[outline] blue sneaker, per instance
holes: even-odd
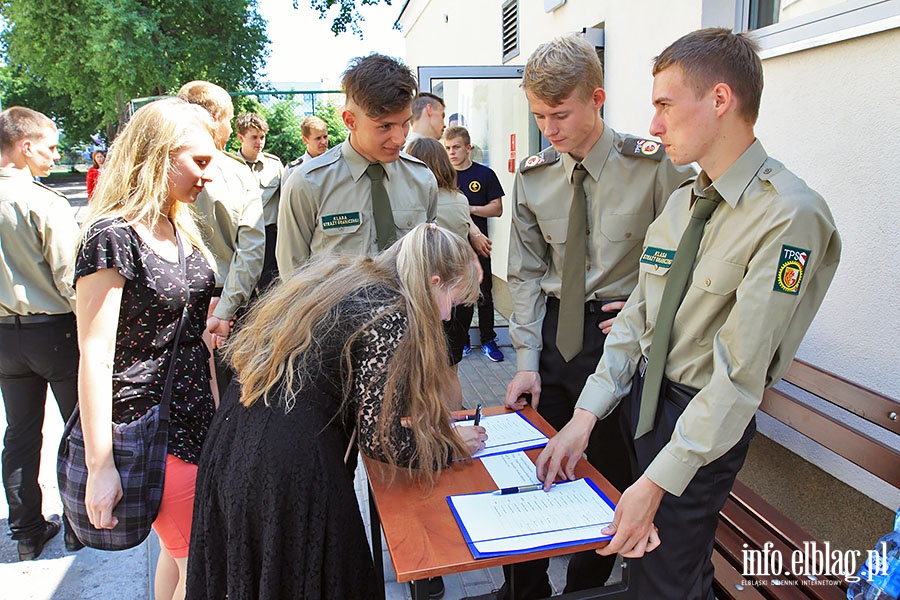
[[[462,352],[462,357],[464,358],[469,356],[473,353],[471,347],[467,344],[468,345],[464,345]]]
[[[500,362],[504,360],[504,356],[498,347],[495,341],[491,340],[492,341],[483,342],[481,348],[482,354],[488,357],[492,362]]]

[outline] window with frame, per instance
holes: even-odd
[[[893,28],[900,27],[900,0],[736,0],[737,30],[754,32],[763,51],[772,54],[777,54],[779,48],[788,51],[822,45]]]

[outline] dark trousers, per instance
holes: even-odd
[[[480,337],[482,345],[483,344],[496,338],[496,334],[494,330],[494,305],[492,293],[492,280],[491,261],[490,257],[484,257],[479,255],[478,258],[483,271],[483,278],[480,288],[481,295],[477,303]]]
[[[700,469],[680,497],[666,493],[654,519],[661,542],[660,546],[634,563],[632,580],[641,598],[692,600],[714,600],[712,587],[714,571],[711,559],[719,512],[727,499],[737,474],[744,462],[756,426],[755,417],[748,425],[738,443],[722,456]],[[623,402],[621,414],[635,474],[643,473],[657,455],[669,442],[676,422],[698,390],[664,380],[654,429],[637,440],[633,439],[639,413],[643,379],[636,373],[630,395]]]
[[[257,284],[255,295],[264,293],[279,277],[275,253],[276,242],[277,238],[277,224],[265,225],[265,250],[263,266]]]
[[[68,313],[48,323],[30,324],[0,324],[0,388],[3,398],[7,422],[2,455],[2,476],[9,508],[9,524],[14,539],[30,538],[41,532],[45,521],[42,512],[42,495],[38,480],[42,442],[42,432],[48,383],[51,388],[63,420],[68,420],[77,403],[77,375],[79,355],[74,314]]]
[[[601,302],[592,302],[585,305],[584,341],[582,351],[567,363],[556,347],[556,332],[559,319],[559,301],[550,297],[542,328],[543,348],[540,359],[541,393],[537,411],[558,431],[573,417],[575,405],[587,378],[594,372],[602,354],[606,337],[598,327],[599,323],[613,317],[616,313],[605,313],[600,310]],[[586,452],[589,462],[596,468],[621,492],[632,480],[629,456],[616,409],[609,417],[598,422],[593,431]],[[590,551],[573,554],[568,567],[565,593],[603,586],[614,567],[615,556],[604,557]],[[515,600],[528,600],[548,597],[551,592],[547,570],[549,559],[541,559],[503,567],[508,582],[510,571],[514,574]]]

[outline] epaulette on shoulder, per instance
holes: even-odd
[[[523,173],[527,171],[538,167],[555,163],[560,159],[560,155],[554,148],[550,147],[537,154],[524,159],[520,164],[519,171]]]
[[[310,172],[337,162],[342,157],[341,145],[338,145],[333,148],[305,163],[307,165],[306,172]]]
[[[243,165],[246,165],[246,161],[244,159],[233,153],[228,151],[222,151],[222,154],[234,160]]]
[[[280,158],[277,156],[273,154],[266,152],[261,153],[266,157],[270,159],[276,160],[280,162]]]
[[[660,162],[666,155],[664,146],[659,141],[629,136],[625,136],[621,145],[618,149],[621,154],[629,156],[633,156],[653,159]]]
[[[64,199],[67,199],[65,195],[57,190],[49,187],[41,182],[33,179],[33,183],[38,186]]]
[[[400,154],[400,158],[410,162],[417,163],[427,167],[426,163],[418,158],[407,153],[401,150]]]
[[[301,156],[288,163],[286,166],[286,169],[291,169],[295,167],[300,166],[303,162],[303,157]]]

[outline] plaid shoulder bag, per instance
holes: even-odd
[[[166,381],[160,403],[131,423],[113,423],[113,458],[121,480],[123,496],[112,512],[119,522],[113,529],[96,529],[89,520],[85,500],[88,471],[86,466],[84,440],[78,406],[66,425],[57,458],[57,478],[65,513],[75,534],[86,546],[103,550],[124,550],[138,545],[146,539],[157,516],[163,492],[168,441],[169,412],[175,361],[182,332],[187,316],[186,302],[175,336],[172,354],[168,361]],[[186,261],[181,239],[176,232],[180,266],[187,281]]]

